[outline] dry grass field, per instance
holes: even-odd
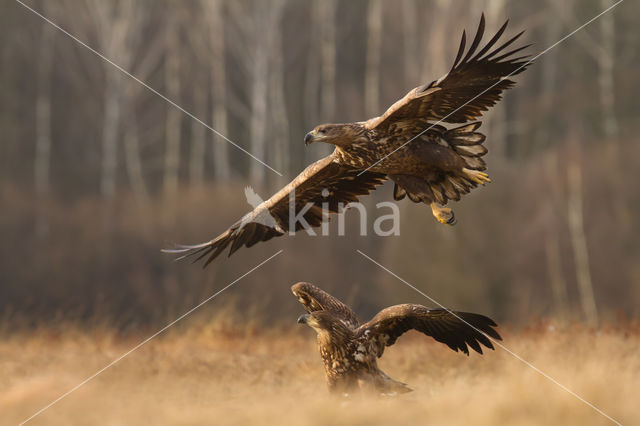
[[[91,425],[154,424],[201,425],[288,424],[319,425],[352,424],[488,424],[532,425],[537,424],[611,424],[607,419],[503,350],[467,357],[412,332],[387,351],[379,364],[390,375],[411,385],[415,391],[395,398],[355,396],[347,399],[327,395],[313,331],[303,326],[276,330],[240,329],[218,325],[185,329],[173,329],[151,341],[29,422],[34,425]],[[638,397],[640,390],[640,328],[636,326],[606,327],[597,332],[571,326],[551,326],[547,323],[523,331],[501,327],[506,346],[623,424],[640,424]],[[0,424],[17,424],[134,346],[146,336],[140,334],[124,338],[104,329],[88,332],[65,326],[62,332],[50,329],[23,333],[4,333],[0,345]]]

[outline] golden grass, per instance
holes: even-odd
[[[396,398],[355,396],[347,400],[327,395],[313,331],[303,326],[282,330],[235,330],[218,326],[172,331],[150,342],[32,420],[32,425],[209,424],[293,424],[316,425],[353,424],[504,424],[517,425],[552,424],[611,424],[607,419],[501,349],[467,357],[413,333],[401,338],[380,361],[381,368],[394,378],[407,382],[415,391]],[[638,394],[640,390],[640,331],[631,327],[603,329],[597,332],[567,326],[555,328],[545,325],[525,331],[502,330],[506,346],[622,423],[639,424]],[[137,344],[144,336],[123,338],[104,330],[85,332],[66,327],[63,332],[47,330],[6,335],[0,343],[0,424],[17,424]]]

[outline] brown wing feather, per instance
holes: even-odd
[[[412,329],[419,331],[446,345],[455,351],[459,350],[468,355],[469,353],[467,345],[482,355],[481,344],[494,350],[492,343],[486,335],[501,341],[500,335],[492,328],[497,326],[495,322],[488,317],[478,314],[463,312],[456,312],[443,309],[431,309],[415,304],[403,304],[386,308],[381,311],[370,321],[362,325],[358,330],[358,334],[368,334],[369,338],[378,344],[378,356],[382,355],[385,346],[393,345],[399,336]]]
[[[334,161],[335,153],[310,165],[291,182],[223,233],[214,239],[201,244],[190,246],[180,246],[163,252],[180,254],[179,259],[196,256],[194,262],[206,258],[205,267],[230,245],[229,256],[243,246],[250,247],[256,243],[280,236],[289,231],[290,201],[290,193],[295,195],[295,214],[299,214],[311,204],[302,216],[311,227],[321,226],[324,208],[329,212],[337,212],[340,204],[358,201],[358,196],[367,194],[386,180],[386,174],[367,172],[360,174],[360,170],[340,165]],[[296,230],[302,229],[302,223],[297,221]],[[266,223],[265,217],[273,223]]]
[[[414,88],[406,96],[395,103],[382,115],[366,122],[364,127],[383,129],[396,122],[404,120],[442,120],[449,123],[463,123],[475,119],[501,99],[501,92],[512,87],[515,83],[505,77],[518,74],[526,69],[528,56],[512,57],[516,53],[529,46],[523,46],[509,51],[499,56],[495,56],[505,49],[521,36],[521,32],[498,47],[494,47],[506,28],[508,20],[496,34],[481,50],[476,53],[484,32],[485,22],[483,14],[472,44],[464,57],[466,36],[464,32],[454,64],[448,74],[429,84]]]
[[[292,292],[309,313],[320,311],[327,311],[343,321],[347,325],[354,329],[359,326],[359,322],[354,312],[349,307],[333,296],[312,284],[304,282],[299,282],[291,287]]]

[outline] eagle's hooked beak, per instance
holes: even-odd
[[[313,142],[316,136],[316,131],[314,130],[308,133],[307,133],[304,139],[305,145],[308,145]]]
[[[297,323],[299,323],[306,324],[309,316],[309,314],[303,314],[298,318]]]

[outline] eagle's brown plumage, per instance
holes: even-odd
[[[295,195],[295,215],[302,214],[309,226],[320,226],[324,213],[337,212],[340,206],[356,201],[389,178],[395,182],[394,199],[399,200],[407,196],[413,201],[429,204],[435,216],[441,223],[454,224],[455,220],[452,210],[443,206],[450,200],[457,200],[473,188],[489,181],[483,156],[488,151],[482,144],[486,137],[478,132],[481,122],[471,122],[501,99],[501,93],[515,84],[506,77],[521,73],[529,63],[526,56],[513,57],[526,46],[508,50],[521,33],[499,45],[498,41],[506,29],[507,23],[481,48],[485,22],[483,14],[475,37],[467,51],[465,32],[451,70],[438,80],[415,88],[394,104],[382,115],[363,122],[343,124],[326,124],[318,126],[305,137],[305,143],[320,142],[332,144],[336,147],[331,155],[312,164],[291,182],[218,237],[205,243],[167,251],[206,260],[205,266],[229,246],[229,256],[243,246],[249,247],[290,231],[290,199]],[[469,123],[449,129],[437,123]],[[274,219],[268,223],[260,219],[270,215]]]
[[[309,313],[298,318],[298,322],[305,323],[316,330],[320,352],[324,364],[329,391],[347,393],[355,389],[367,389],[382,393],[406,392],[410,391],[406,384],[393,380],[377,367],[377,358],[382,357],[385,347],[393,345],[401,335],[409,330],[413,329],[423,333],[446,345],[455,351],[461,351],[469,356],[469,347],[482,355],[482,345],[494,349],[488,336],[501,341],[500,335],[492,328],[497,326],[494,321],[483,315],[464,312],[456,312],[444,309],[432,309],[416,304],[405,304],[392,306],[382,310],[370,321],[360,324],[352,310],[334,297],[310,283],[298,283],[291,287],[293,293]]]

